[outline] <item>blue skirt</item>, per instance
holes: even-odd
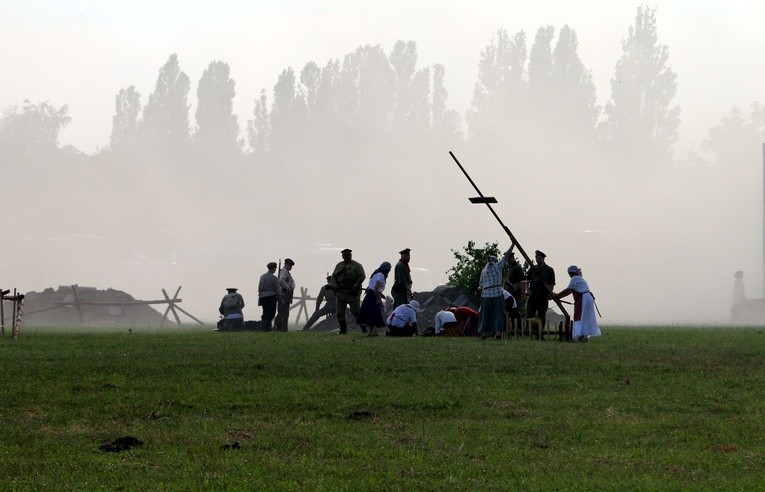
[[[383,318],[382,306],[377,303],[377,298],[375,293],[372,289],[367,289],[361,305],[359,315],[357,321],[358,325],[363,325],[371,327],[384,327],[385,325]]]
[[[502,296],[497,297],[485,297],[481,299],[481,303],[478,330],[478,335],[490,335],[496,333],[501,333],[504,331],[505,317],[504,300]]]

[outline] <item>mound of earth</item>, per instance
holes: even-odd
[[[25,295],[22,319],[25,326],[99,326],[144,327],[160,326],[163,316],[148,304],[138,304],[135,298],[125,292],[113,289],[99,290],[92,287],[77,287],[77,297],[81,303],[78,310],[74,291],[71,286],[59,286],[58,289],[48,288],[41,292],[30,291]]]

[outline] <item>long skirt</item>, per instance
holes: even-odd
[[[360,309],[357,322],[359,325],[363,325],[371,327],[381,327],[385,326],[382,310],[383,306],[377,303],[377,298],[375,293],[372,289],[367,289],[363,300]]]
[[[573,322],[573,331],[572,336],[574,340],[578,339],[581,336],[600,336],[601,334],[596,317],[594,299],[590,293],[584,293],[581,298],[582,305],[581,310],[581,319]]]
[[[479,335],[491,335],[495,333],[500,333],[504,331],[505,317],[504,300],[502,296],[497,297],[483,297],[481,300],[480,317],[477,331]]]

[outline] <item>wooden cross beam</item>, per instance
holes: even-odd
[[[507,226],[502,221],[491,205],[493,203],[498,203],[494,197],[485,197],[461,164],[454,154],[450,151],[449,153],[460,169],[473,187],[480,196],[476,198],[470,198],[471,203],[481,204],[485,204],[511,240],[513,246],[517,248],[523,257],[530,266],[530,273],[533,274],[537,271],[533,262],[530,258]],[[570,321],[570,317],[560,300],[554,299],[553,300],[564,315],[567,325]],[[549,292],[552,296],[553,292],[549,285],[547,287]]]

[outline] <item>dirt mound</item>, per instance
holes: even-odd
[[[125,292],[113,289],[100,290],[90,287],[77,287],[77,299],[71,286],[59,286],[58,289],[48,288],[41,292],[30,291],[25,295],[22,322],[27,326],[109,326],[142,327],[159,326],[163,316],[148,304],[135,304],[137,300]],[[78,298],[80,304],[78,309],[75,302]]]

